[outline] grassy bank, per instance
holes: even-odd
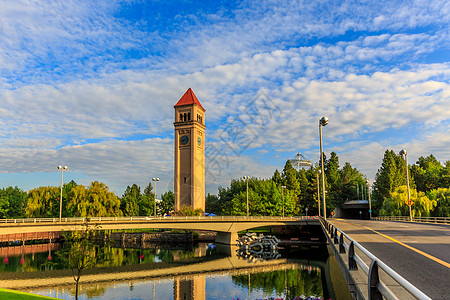
[[[26,293],[18,291],[3,289],[0,288],[0,299],[5,300],[14,300],[18,299],[29,300],[48,299],[58,299],[56,298],[55,298]]]

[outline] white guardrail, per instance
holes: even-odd
[[[297,216],[289,217],[267,216],[190,216],[164,216],[160,217],[140,216],[135,216],[131,217],[85,217],[61,218],[62,223],[107,222],[137,222],[156,221],[189,220],[193,221],[198,220],[223,221],[291,221],[297,221],[318,220],[318,216]],[[60,223],[59,218],[24,218],[20,219],[0,219],[0,224],[27,223]]]
[[[368,296],[368,300],[389,299],[396,300],[400,299],[386,286],[386,284],[380,281],[379,269],[381,269],[409,293],[417,299],[430,300],[431,299],[384,263],[338,228],[326,220],[321,219],[323,227],[326,231],[326,234],[332,248],[334,244],[338,245],[338,249],[334,248],[344,263],[344,255],[346,252],[347,254],[345,267],[347,272],[357,271],[359,266],[367,276]],[[362,260],[360,256],[356,254],[355,249],[357,249],[371,261],[370,266],[369,266]]]
[[[446,217],[412,217],[412,222],[433,223],[450,224],[450,218]],[[371,219],[377,220],[398,221],[410,221],[410,218],[406,216],[379,216]]]

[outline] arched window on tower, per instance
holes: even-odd
[[[187,119],[187,116],[185,112],[184,114],[184,121],[188,120]]]
[[[180,113],[180,116],[179,121],[182,122],[183,120],[183,114]]]
[[[190,113],[188,113],[188,121],[192,120],[191,119]]]

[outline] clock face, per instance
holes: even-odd
[[[201,146],[202,142],[201,138],[199,136],[197,141],[199,146]]]
[[[187,135],[183,135],[180,139],[181,144],[185,145],[186,144],[189,142],[189,137]]]

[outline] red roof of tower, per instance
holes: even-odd
[[[196,104],[205,111],[205,110],[202,106],[197,98],[193,92],[191,88],[189,88],[181,98],[175,105],[174,107],[186,105]]]

